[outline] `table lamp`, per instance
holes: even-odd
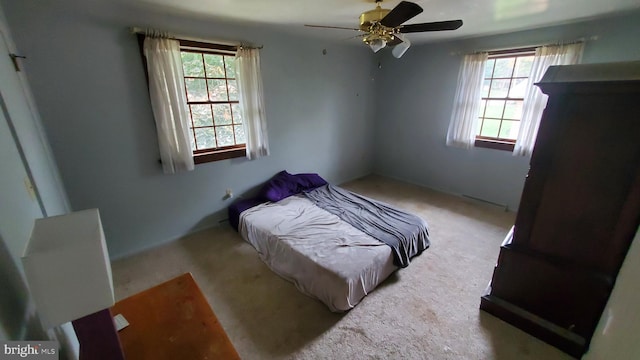
[[[111,268],[98,209],[90,209],[36,220],[22,260],[28,286],[41,320],[46,329],[71,321],[80,345],[80,360],[107,359],[113,360],[124,359],[118,337],[109,308],[114,304],[114,297]]]

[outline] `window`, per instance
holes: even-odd
[[[534,49],[523,49],[514,51],[490,53],[484,68],[483,83],[475,146],[500,149],[512,151],[520,128],[525,93],[531,71],[535,53]]]
[[[446,139],[446,145],[469,149],[475,146],[512,151],[515,156],[530,156],[534,147],[538,129],[547,99],[539,89],[530,85],[541,80],[544,74],[550,66],[575,64],[579,63],[584,43],[577,42],[568,44],[552,45],[544,45],[539,47],[476,53],[464,55],[458,78],[458,83]]]
[[[269,149],[262,79],[260,65],[260,46],[245,45],[238,47],[176,38],[152,29],[142,31],[136,30],[149,87],[150,100],[157,132],[161,164],[165,173],[172,174],[181,171],[192,171],[195,164],[239,157],[245,157],[250,160],[269,155]]]
[[[180,53],[183,67],[185,88],[189,110],[190,120],[189,128],[195,163],[199,163],[220,160],[235,157],[245,156],[245,146],[246,140],[239,101],[238,88],[235,73],[235,47],[229,46],[199,43],[192,41],[180,40]]]

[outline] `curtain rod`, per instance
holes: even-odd
[[[469,53],[460,51],[456,52],[452,52],[449,54],[455,56],[457,55],[476,54],[485,52],[490,53],[495,52],[499,53],[502,52],[506,52],[514,50],[535,48],[543,46],[566,45],[582,43],[589,41],[595,41],[599,39],[599,35],[595,35],[588,38],[583,37],[570,41],[566,42],[560,41],[554,43],[540,44],[527,45],[507,47],[503,48],[488,50],[477,50]]]
[[[223,45],[236,46],[242,48],[249,48],[262,49],[264,45],[256,45],[249,43],[224,40],[210,39],[199,38],[181,35],[155,29],[151,28],[131,27],[129,29],[132,34],[137,34],[146,35],[150,33],[157,36],[162,37],[179,40],[187,40],[199,42],[220,44]]]

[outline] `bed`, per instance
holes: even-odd
[[[350,310],[398,268],[408,266],[411,258],[419,254],[429,246],[427,223],[423,219],[390,206],[329,184],[316,174],[301,174],[293,175],[284,171],[277,174],[263,186],[258,196],[235,203],[229,209],[230,222],[247,242],[255,248],[261,258],[272,271],[293,283],[303,293],[320,300],[332,311],[339,312]]]

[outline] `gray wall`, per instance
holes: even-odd
[[[517,210],[525,176],[528,170],[528,157],[513,157],[510,152],[479,148],[465,150],[445,146],[445,137],[453,106],[453,101],[462,54],[482,50],[487,50],[575,40],[581,38],[587,39],[582,63],[640,60],[640,11],[624,15],[600,20],[494,36],[469,39],[461,41],[414,46],[399,61],[385,54],[379,58],[382,68],[377,79],[378,85],[385,90],[378,93],[382,98],[378,98],[378,113],[376,117],[375,154],[375,172],[384,175],[451,193],[467,195],[506,205],[512,210]]]
[[[173,239],[193,229],[211,224],[227,204],[220,199],[228,186],[237,193],[247,190],[284,167],[292,171],[317,171],[329,179],[338,182],[368,173],[372,169],[386,175],[448,191],[481,197],[516,208],[528,159],[511,157],[507,152],[479,149],[466,151],[443,146],[460,59],[456,53],[598,36],[598,40],[587,42],[583,62],[598,62],[640,59],[640,13],[588,23],[432,45],[414,46],[401,61],[385,57],[373,58],[366,48],[348,48],[333,44],[313,43],[269,30],[212,24],[201,19],[166,17],[159,13],[96,0],[81,2],[40,0],[0,0],[0,21],[5,8],[20,52],[28,56],[27,72],[74,209],[100,207],[112,255],[118,256]],[[256,161],[231,160],[198,166],[193,173],[171,176],[162,176],[157,161],[157,145],[137,45],[124,28],[133,25],[148,25],[208,37],[248,40],[264,44],[263,64],[273,156]],[[0,121],[3,169],[0,186],[0,285],[10,296],[0,296],[0,339],[34,338],[40,330],[34,317],[28,317],[29,301],[18,258],[34,218],[40,216],[39,210],[54,213],[66,208],[65,192],[57,187],[55,168],[36,123],[22,129],[22,139],[10,137],[4,117]],[[606,311],[607,319],[634,309],[632,270],[638,263],[638,251],[631,250]],[[623,334],[632,333],[638,323],[623,317],[609,335],[602,323],[592,342],[594,358],[612,348],[630,346]],[[29,168],[43,192],[40,196],[44,206],[40,206],[24,192],[22,180]],[[14,142],[30,149],[32,160],[24,163]],[[321,56],[322,48],[327,48],[329,54]]]
[[[111,257],[118,257],[169,241],[198,229],[213,225],[223,218],[229,201],[221,200],[228,187],[238,195],[253,188],[281,169],[297,172],[316,172],[337,183],[373,172],[453,193],[468,195],[517,208],[529,158],[514,157],[508,152],[485,149],[464,150],[446,147],[444,143],[462,53],[483,50],[587,38],[584,63],[639,59],[640,11],[608,19],[516,33],[412,47],[402,59],[393,59],[386,53],[374,57],[366,47],[307,39],[262,26],[239,26],[187,14],[183,16],[166,16],[163,9],[106,0],[17,1],[1,0],[20,49],[29,57],[25,66],[74,211],[97,206],[101,211]],[[263,45],[262,62],[272,156],[254,161],[236,159],[198,165],[194,172],[169,176],[161,174],[153,122],[137,39],[126,31],[128,26],[153,27],[202,38],[248,41]]]
[[[640,271],[640,229],[636,234],[616,279],[614,287],[593,336],[588,353],[584,355],[583,360],[600,360],[604,359],[631,360],[639,359],[640,351],[640,344],[637,340],[637,335],[640,331],[640,292],[638,288],[638,275]]]
[[[78,210],[95,207],[100,209],[111,256],[118,257],[177,238],[195,230],[213,225],[226,216],[225,209],[229,202],[221,199],[229,187],[238,195],[251,189],[282,169],[292,172],[317,172],[330,181],[340,182],[372,172],[373,104],[374,97],[370,85],[373,64],[368,49],[340,43],[331,44],[308,40],[263,27],[231,25],[187,14],[183,17],[163,15],[161,8],[146,9],[122,2],[105,0],[21,1],[2,0],[15,40],[27,57],[29,79],[73,209]],[[261,55],[271,156],[253,161],[234,159],[199,165],[194,172],[163,176],[158,161],[157,142],[141,58],[136,37],[127,31],[130,26],[149,26],[201,38],[248,41],[264,45]]]
[[[0,285],[3,294],[0,298],[0,339],[22,339],[28,331],[28,310],[29,296],[23,275],[20,259],[30,234],[34,219],[42,217],[42,213],[36,200],[30,197],[26,191],[23,181],[27,176],[19,151],[11,131],[11,126],[2,108],[0,108],[0,160],[3,168],[0,174]],[[0,93],[0,101],[4,104],[4,98]]]
[[[46,216],[57,215],[68,211],[68,202],[60,181],[58,171],[45,136],[42,132],[38,113],[34,106],[29,87],[24,76],[24,71],[16,72],[9,58],[4,56],[8,53],[21,53],[13,42],[2,8],[0,6],[0,54],[4,55],[0,57],[0,163],[2,167],[0,174],[0,287],[2,291],[0,298],[0,340],[39,340],[58,339],[61,344],[61,358],[77,359],[78,344],[70,324],[64,324],[54,329],[45,331],[42,327],[27,288],[20,258],[27,244],[35,219]],[[25,185],[25,178],[33,185],[34,189],[30,194]]]

